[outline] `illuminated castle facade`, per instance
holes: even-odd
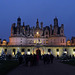
[[[37,18],[36,27],[31,27],[28,25],[24,25],[24,22],[22,26],[21,24],[21,18],[18,18],[17,21],[17,27],[15,23],[13,25],[12,23],[11,32],[11,36],[9,38],[9,45],[38,45],[36,44],[45,45],[50,45],[57,46],[55,45],[61,46],[62,45],[66,45],[66,37],[64,35],[64,26],[62,23],[60,28],[58,25],[58,20],[56,17],[54,20],[54,26],[50,25],[50,26],[43,27],[43,22],[40,23],[42,25],[40,26],[39,26],[39,22]]]
[[[17,51],[21,52],[22,56],[24,54],[38,54],[42,55],[46,54],[50,54],[52,53],[55,57],[57,56],[61,57],[63,54],[64,53],[68,55],[69,56],[75,56],[75,49],[74,36],[70,41],[69,39],[66,43],[66,38],[64,34],[64,26],[65,25],[61,24],[60,28],[58,24],[58,19],[56,18],[54,18],[54,25],[51,24],[48,26],[43,27],[43,22],[39,23],[38,18],[35,26],[34,28],[34,26],[32,27],[28,25],[25,25],[23,21],[23,25],[21,25],[21,19],[20,16],[17,20],[17,24],[15,23],[12,24],[11,29],[11,36],[9,38],[9,42],[8,42],[5,40],[3,40],[3,43],[0,38],[0,56],[3,50],[5,54],[12,54],[10,55],[15,56],[17,53]]]

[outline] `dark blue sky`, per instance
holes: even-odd
[[[3,39],[7,39],[7,41],[10,35],[10,32],[12,23],[17,22],[17,18],[20,16],[22,19],[22,23],[24,20],[25,24],[30,24],[28,25],[35,26],[36,24],[37,17],[39,20],[40,23],[42,21],[44,24],[44,26],[48,25],[48,27],[51,23],[52,25],[54,24],[53,20],[55,17],[56,15],[59,21],[59,27],[63,22],[65,31],[65,37],[66,35],[67,39],[73,37],[71,36],[75,36],[75,0],[0,0],[0,38]]]

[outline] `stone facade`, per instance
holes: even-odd
[[[24,25],[24,21],[22,26],[21,23],[21,18],[18,18],[17,21],[17,27],[15,23],[13,25],[12,23],[11,32],[11,36],[9,38],[9,44],[7,45],[34,45],[40,43],[42,45],[51,45],[55,46],[58,45],[58,46],[62,45],[66,45],[66,37],[64,35],[64,26],[62,23],[60,28],[58,25],[58,20],[56,17],[54,20],[54,26],[50,25],[50,26],[43,27],[43,22],[39,23],[41,24],[41,28],[40,28],[38,19],[37,18],[36,27],[32,26],[34,27],[30,27],[29,25]]]

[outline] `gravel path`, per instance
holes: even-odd
[[[59,63],[56,61],[55,60],[53,64],[44,64],[42,63],[44,62],[40,61],[38,66],[34,66],[30,67],[30,66],[27,67],[23,65],[25,64],[21,65],[12,71],[7,74],[8,75],[75,75],[75,67],[73,66],[68,65],[60,63]]]

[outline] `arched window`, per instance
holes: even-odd
[[[73,49],[73,52],[75,52],[75,49]]]
[[[22,48],[21,52],[25,52],[24,48],[23,50]]]
[[[48,52],[51,52],[51,49],[48,49]]]
[[[7,49],[5,49],[4,53],[7,54]]]
[[[64,49],[64,51],[67,51],[67,49]]]
[[[30,51],[30,49],[27,50]]]
[[[56,49],[57,52],[59,52],[59,49]]]
[[[30,55],[30,50],[29,48],[27,54]]]
[[[15,56],[15,51],[17,50],[13,49],[13,52]]]

